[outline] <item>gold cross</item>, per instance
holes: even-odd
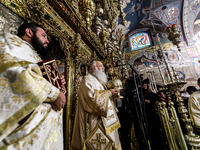
[[[54,78],[51,77],[52,81],[53,81],[53,85],[55,85],[55,81],[57,83],[59,90],[61,88],[59,84],[57,79],[59,78],[57,73],[57,76],[54,69],[52,72],[54,76]]]
[[[93,144],[97,144],[97,150],[101,150],[101,144],[106,144],[106,139],[101,139],[101,133],[96,133],[96,139],[93,139],[91,140]]]

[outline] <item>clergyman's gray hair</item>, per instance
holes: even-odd
[[[92,68],[93,66],[96,67],[97,66],[96,63],[98,61],[93,61],[90,66],[90,72],[92,72]]]
[[[93,61],[91,65],[92,68],[92,66],[96,67],[96,61]]]

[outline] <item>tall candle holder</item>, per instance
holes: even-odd
[[[189,146],[190,149],[195,149],[195,148],[199,149],[200,147],[200,138],[199,136],[194,134],[192,125],[191,120],[189,117],[188,111],[184,105],[184,100],[183,100],[179,91],[183,86],[187,82],[179,82],[176,75],[175,74],[175,70],[171,68],[168,62],[164,53],[162,45],[159,38],[158,34],[156,34],[156,38],[160,48],[162,54],[165,65],[169,75],[170,81],[168,84],[166,84],[164,88],[167,90],[167,96],[169,100],[168,104],[172,109],[173,105],[172,107],[173,104],[171,100],[170,94],[172,91],[175,95],[178,108],[178,113],[179,113],[181,117],[180,119],[183,123],[185,128],[185,132],[184,136],[181,127],[179,123],[179,119],[176,114],[176,111],[173,111],[173,113],[169,113],[173,115],[170,117],[176,121],[175,125],[176,135],[178,138],[179,142],[178,146],[179,144],[180,149],[182,149],[187,150]]]

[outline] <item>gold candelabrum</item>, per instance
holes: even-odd
[[[168,74],[169,80],[170,81],[166,82],[161,69],[159,66],[158,68],[160,72],[164,85],[163,91],[165,89],[168,100],[168,107],[166,110],[165,105],[166,104],[157,103],[158,113],[167,137],[169,145],[171,150],[177,150],[182,149],[180,150],[195,149],[200,149],[200,137],[194,134],[193,131],[193,127],[191,123],[191,119],[189,117],[188,111],[184,105],[184,101],[179,91],[183,86],[186,82],[179,81],[176,75],[174,68],[171,68],[165,56],[163,51],[164,51],[161,43],[158,34],[156,34],[156,38],[159,45],[161,51],[163,55],[162,55],[164,63],[166,67]],[[177,109],[180,117],[179,119],[177,113],[174,108],[174,104],[171,99],[171,94],[174,94],[176,97],[176,102],[178,107]],[[181,128],[179,120],[183,125],[184,129],[184,133],[183,134],[183,129]],[[175,36],[174,38],[171,39],[175,39]],[[175,43],[178,44],[179,42]]]
[[[174,24],[170,27],[167,27],[167,32],[169,33],[168,38],[171,42],[172,41],[173,44],[177,46],[177,47],[180,52],[180,48],[179,45],[181,41],[180,37],[181,35],[181,33],[178,29],[176,24]]]
[[[156,80],[155,82],[154,74],[155,72],[150,70],[147,72],[148,76],[148,77],[150,81],[150,87],[153,92],[156,93],[158,92],[156,85]]]
[[[176,139],[174,137],[174,131],[173,129],[174,119],[171,119],[169,115],[168,110],[166,107],[166,103],[164,102],[158,102],[157,105],[157,111],[160,118],[161,124],[163,128],[167,138],[168,142],[168,143],[170,150],[178,150],[178,145],[176,143]]]

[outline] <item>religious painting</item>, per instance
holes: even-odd
[[[125,20],[126,18],[127,23],[126,24],[129,30],[135,28],[138,23],[139,25],[140,20],[142,20],[142,18],[145,18],[147,14],[148,13],[144,11],[145,8],[143,6],[144,4],[148,6],[151,3],[150,0],[144,0],[146,1],[142,0],[140,1],[136,0],[138,1],[123,0],[122,3],[123,6],[121,7],[125,8],[123,10],[126,15]],[[139,19],[134,19],[137,18]]]
[[[79,74],[78,83],[81,83],[83,77],[88,74],[88,65],[84,64],[86,63],[81,62],[79,65]]]
[[[170,64],[183,64],[184,62],[183,58],[180,52],[176,49],[171,49],[166,52],[165,53],[166,57],[168,60]]]
[[[144,48],[148,47],[152,45],[152,40],[150,32],[148,28],[139,28],[141,29],[137,29],[133,31],[128,35],[129,43],[131,51],[133,51]]]
[[[150,39],[148,34],[146,33],[138,33],[130,37],[131,49],[132,50],[134,50],[146,47],[151,45]]]
[[[154,8],[151,10],[152,14],[158,18],[161,22],[167,26],[171,26],[169,25],[176,23],[178,19],[180,22],[180,18],[181,18],[179,14],[180,14],[180,10],[183,8],[181,8],[182,6],[180,0],[177,0],[177,1],[169,3],[164,6],[163,5],[159,7]]]
[[[146,67],[157,67],[158,66],[158,62],[152,59],[148,58],[144,55],[140,57],[139,56],[136,60],[135,58],[133,65],[134,63],[134,66],[142,65],[142,64]]]
[[[85,76],[88,72],[88,66],[84,63],[80,63],[79,68],[79,72],[80,76]]]
[[[179,9],[176,7],[172,7],[170,8],[165,12],[164,17],[165,21],[169,23],[174,21],[178,18],[179,14]]]
[[[45,60],[38,63],[38,65],[39,65],[44,78],[46,79],[53,85],[59,89],[60,89],[65,95],[67,91],[66,90],[65,85],[62,84],[60,71],[59,71],[57,63],[55,59],[53,58],[51,59]]]
[[[189,57],[193,57],[198,56],[198,54],[196,49],[193,45],[192,47],[187,47],[186,50],[189,56]]]
[[[63,75],[65,71],[65,61],[62,59],[56,59],[56,63],[57,63],[60,74]]]

